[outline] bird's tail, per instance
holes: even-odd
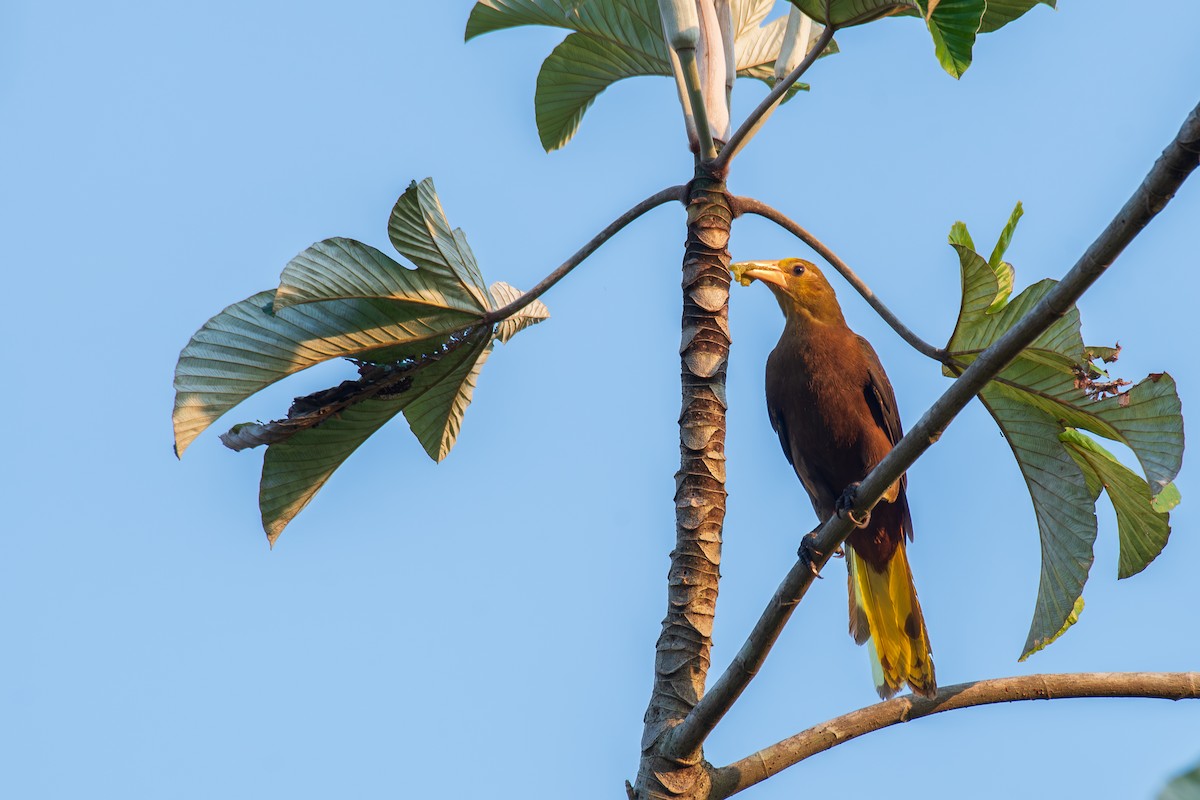
[[[847,561],[849,570],[850,632],[858,644],[869,641],[874,679],[879,696],[886,699],[896,694],[905,683],[918,695],[932,698],[936,693],[936,683],[928,635],[913,581],[904,546],[902,541],[881,572],[876,570],[856,553],[852,547],[847,547]]]

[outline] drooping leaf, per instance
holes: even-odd
[[[463,231],[451,229],[430,180],[412,184],[395,205],[387,226],[394,246],[418,266],[411,270],[373,247],[345,238],[329,239],[309,247],[285,266],[277,292],[263,292],[229,307],[208,321],[184,348],[176,369],[174,418],[177,454],[221,415],[252,394],[283,377],[332,358],[349,358],[359,365],[359,378],[294,400],[286,419],[236,426],[221,439],[234,450],[268,444],[259,496],[263,525],[272,543],[344,460],[369,436],[399,412],[404,412],[412,430],[429,455],[440,462],[455,443],[480,370],[496,338],[507,342],[515,333],[549,316],[544,304],[534,301],[493,327],[493,313],[522,295],[504,282],[487,289]]]
[[[839,28],[857,25],[905,12],[920,13],[916,0],[829,0],[829,19],[826,19],[825,9],[827,4],[826,0],[789,0],[792,4],[798,7],[810,17],[823,24],[833,24]]]
[[[1146,482],[1122,464],[1108,451],[1091,438],[1083,435],[1074,429],[1069,428],[1058,435],[1068,453],[1080,468],[1094,501],[1103,488],[1112,503],[1117,517],[1119,544],[1118,577],[1123,579],[1142,571],[1165,548],[1170,533],[1169,514],[1153,509],[1154,499]]]
[[[373,398],[356,404],[318,426],[300,432],[285,441],[270,445],[265,455],[259,497],[263,526],[272,545],[286,526],[310,501],[339,466],[368,438],[401,411],[410,414],[410,425],[428,453],[438,461],[448,452],[456,437],[479,370],[490,351],[490,337],[485,332],[466,341],[434,363],[416,372],[411,386],[401,393],[381,399]]]
[[[496,338],[506,344],[515,334],[528,327],[549,318],[550,314],[545,305],[540,300],[535,300],[520,311],[502,321],[497,327]],[[521,296],[521,292],[505,282],[496,282],[489,288],[495,307],[499,309],[515,301]]]
[[[619,80],[641,76],[673,76],[656,0],[480,0],[473,8],[466,28],[466,39],[489,32],[522,25],[545,25],[564,28],[572,32],[547,56],[538,75],[535,94],[535,117],[542,146],[548,151],[562,147],[575,135],[585,113],[600,93]],[[733,0],[732,11],[735,34],[734,50],[738,76],[760,79],[770,83],[786,21],[783,17],[761,25],[774,4],[765,0]],[[807,87],[800,85],[790,88],[788,97]],[[820,26],[815,26],[813,39],[820,35]],[[832,44],[823,55],[837,52]]]
[[[1070,617],[1081,595],[1092,561],[1097,524],[1094,509],[1094,501],[1078,468],[1056,438],[1063,428],[1051,416],[1025,405],[1017,393],[1006,386],[992,383],[980,393],[980,399],[1000,427],[1014,454],[1032,499],[1041,542],[1041,570],[1034,616],[1022,654],[1023,658],[1053,642],[1072,624]]]
[[[1076,601],[1062,628],[1053,635],[1043,640],[1038,644],[1025,652],[1020,656],[1019,661],[1023,662],[1031,655],[1041,650],[1058,639],[1071,627],[1077,622],[1085,606],[1082,595]]]
[[[189,444],[218,418],[246,398],[282,378],[329,359],[351,357],[370,359],[373,355],[382,360],[397,343],[428,340],[439,333],[452,331],[474,317],[450,308],[432,312],[429,307],[378,298],[339,299],[288,306],[272,311],[275,292],[265,291],[232,305],[205,323],[182,350],[176,367],[174,420],[176,453],[181,455]]]
[[[579,33],[572,33],[563,40],[543,63],[538,75],[535,94],[535,117],[542,146],[548,152],[561,148],[575,135],[585,112],[601,92],[617,81],[628,77],[670,74],[668,65],[642,53]]]
[[[987,8],[980,26],[979,33],[987,33],[995,31],[1023,15],[1038,4],[1044,4],[1052,8],[1056,8],[1056,0],[987,0]]]
[[[918,6],[897,11],[898,15],[923,17],[935,46],[935,55],[945,70],[955,78],[960,78],[971,64],[974,41],[979,34],[995,31],[1024,14],[1040,2],[1055,7],[1055,0],[917,0]],[[820,0],[803,0],[807,2],[820,2]]]
[[[986,6],[985,0],[920,0],[926,15],[926,22],[935,47],[935,54],[943,68],[953,77],[960,78],[971,64],[973,46],[982,21]]]
[[[1162,550],[1169,528],[1165,513],[1177,493],[1172,483],[1181,465],[1184,439],[1181,408],[1173,379],[1164,374],[1152,375],[1125,391],[1126,381],[1111,380],[1094,360],[1115,361],[1118,349],[1083,346],[1078,310],[1072,307],[1025,349],[979,395],[1011,445],[1033,500],[1042,546],[1042,573],[1035,613],[1024,654],[1035,652],[1066,630],[1086,580],[1096,531],[1094,504],[1102,486],[1116,507],[1122,552],[1121,577],[1135,574]],[[1050,292],[1055,282],[1044,279],[1010,299],[1014,272],[1003,256],[1022,210],[1018,203],[988,261],[977,253],[964,224],[957,223],[948,238],[958,255],[964,287],[960,314],[946,349],[959,366],[947,366],[946,373],[953,376],[1022,319]],[[1078,429],[1125,444],[1136,456],[1145,478],[1136,475],[1088,438],[1071,429]]]
[[[444,459],[457,440],[465,410],[471,401],[479,372],[491,351],[491,332],[465,341],[451,355],[444,358],[446,372],[423,370],[414,377],[413,389],[416,393],[403,410],[413,432],[431,458],[439,462]]]

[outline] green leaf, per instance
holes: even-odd
[[[1035,613],[1025,650],[1026,657],[1055,639],[1066,627],[1088,576],[1096,527],[1094,505],[1102,486],[1117,510],[1122,551],[1121,576],[1133,575],[1161,551],[1168,529],[1165,514],[1176,494],[1172,483],[1181,466],[1184,440],[1181,408],[1174,381],[1166,374],[1153,374],[1122,393],[1123,381],[1109,381],[1104,370],[1092,363],[1095,359],[1116,360],[1117,348],[1084,347],[1078,310],[1073,306],[1026,348],[979,395],[1000,426],[1014,452],[1033,501],[1042,545],[1042,573]],[[965,225],[957,222],[948,237],[959,257],[963,288],[959,318],[946,349],[957,363],[965,366],[1022,319],[1051,291],[1055,281],[1043,280],[1010,299],[1014,272],[1002,259],[1022,210],[1018,203],[987,262],[975,250]],[[1127,445],[1138,458],[1145,480],[1123,467],[1087,438],[1068,429],[1081,429]],[[962,366],[947,365],[947,375],[960,374]],[[1162,496],[1161,508],[1153,508],[1154,498]]]
[[[1076,601],[1062,628],[1052,636],[1044,640],[1039,644],[1031,649],[1027,650],[1019,659],[1022,663],[1031,655],[1043,649],[1061,636],[1072,626],[1077,622],[1085,606],[1083,598],[1079,597]]]
[[[937,3],[930,0],[920,0],[926,13],[926,22],[935,46],[935,54],[944,69],[953,77],[960,78],[971,64],[973,47],[986,7],[985,0],[941,0]],[[933,7],[932,13],[927,12],[929,5]]]
[[[454,278],[426,267],[415,269],[406,268],[379,250],[351,239],[333,238],[315,244],[298,255],[285,266],[274,299],[274,310],[278,312],[286,307],[327,300],[385,299],[422,313],[460,312],[467,317],[477,317],[484,309],[465,287]]]
[[[572,31],[543,62],[537,81],[534,107],[540,142],[548,152],[564,146],[578,130],[584,116],[600,93],[616,82],[629,77],[674,75],[663,36],[657,0],[482,0],[475,5],[467,22],[466,38],[520,25],[547,25]],[[775,59],[778,55],[786,22],[783,17],[761,26],[773,4],[765,0],[734,0],[731,11],[734,19],[736,75],[772,82]],[[789,90],[787,98],[808,87],[797,85]],[[814,26],[813,39],[820,35],[820,26]],[[832,43],[823,56],[837,51]]]
[[[412,184],[395,205],[387,227],[394,246],[418,265],[410,270],[378,250],[349,238],[328,239],[305,250],[285,266],[277,292],[264,291],[229,307],[208,321],[183,349],[176,369],[174,421],[177,453],[181,454],[196,436],[242,400],[283,377],[332,358],[351,358],[360,364],[360,378],[294,401],[286,419],[236,426],[221,439],[234,450],[269,444],[259,493],[263,525],[272,543],[349,455],[394,415],[403,411],[414,434],[431,457],[440,462],[455,444],[479,374],[496,338],[506,342],[519,331],[550,316],[542,303],[535,300],[494,327],[484,323],[487,315],[522,296],[505,282],[487,288],[463,232],[450,228],[430,179]]]
[[[657,0],[480,0],[473,8],[466,26],[466,39],[497,30],[519,26],[536,25],[559,27],[586,34],[594,38],[654,56],[667,63],[667,55]]]
[[[550,314],[545,305],[538,300],[534,300],[515,314],[501,321],[497,327],[496,337],[505,344],[517,333],[532,325],[549,318]],[[517,300],[523,294],[518,290],[505,282],[497,282],[492,284],[490,290],[495,306],[499,309]]]
[[[829,0],[829,19],[826,19],[825,9],[827,4],[826,0],[789,0],[815,21],[825,24],[833,24],[839,28],[863,24],[881,18],[906,12],[917,13],[919,9],[915,0]]]
[[[311,500],[334,472],[362,443],[398,413],[404,411],[415,434],[432,457],[440,461],[452,446],[460,428],[463,414],[470,401],[478,372],[491,349],[490,338],[486,333],[474,336],[434,363],[416,372],[411,387],[400,394],[383,399],[369,399],[354,405],[316,427],[301,431],[285,441],[269,446],[264,460],[259,499],[263,527],[272,546],[286,526]]]
[[[429,308],[380,298],[340,299],[286,306],[272,313],[275,292],[265,291],[232,305],[205,323],[182,350],[176,367],[174,420],[176,454],[181,455],[193,440],[223,414],[248,397],[284,377],[333,358],[356,357],[386,359],[389,347],[404,342],[427,341],[438,333],[450,331],[475,318],[454,310],[431,312]]]
[[[1093,546],[1097,527],[1093,498],[1080,471],[1057,439],[1062,427],[1051,416],[1027,407],[1009,387],[992,383],[980,393],[980,399],[1000,427],[1013,452],[1032,499],[1041,542],[1041,571],[1034,615],[1021,659],[1051,643],[1072,624],[1070,617],[1081,595],[1093,558]]]
[[[465,308],[486,312],[490,308],[485,284],[473,254],[461,230],[451,230],[435,190],[432,179],[426,178],[418,184],[413,182],[396,203],[389,219],[388,228],[389,237],[397,251],[410,259],[421,269],[441,280],[440,290],[447,295],[456,295]]]
[[[538,75],[535,96],[535,117],[541,144],[547,152],[560,148],[574,136],[585,113],[599,94],[611,84],[624,78],[647,75],[670,75],[669,65],[637,51],[578,33],[572,33],[558,45],[544,62]]]
[[[979,33],[987,33],[992,32],[1015,20],[1040,3],[1047,5],[1052,8],[1056,8],[1056,0],[987,0],[987,8],[980,26]]]
[[[1003,261],[1003,257],[1009,246],[1017,225],[1023,213],[1023,204],[1018,201],[988,260],[989,265],[994,271]],[[1009,270],[1010,276],[1012,271],[1010,266]]]
[[[1181,501],[1181,494],[1173,482],[1165,486],[1153,499],[1151,506],[1156,512],[1168,512],[1175,508]]]
[[[1117,519],[1120,548],[1119,553],[1118,577],[1123,579],[1142,571],[1165,548],[1170,532],[1169,515],[1153,508],[1154,499],[1146,482],[1122,464],[1109,452],[1089,437],[1083,435],[1074,429],[1069,428],[1058,435],[1068,453],[1076,462],[1086,481],[1094,501],[1103,487],[1113,505]]]
[[[465,32],[465,41],[492,31],[527,25],[538,25],[564,27],[570,27],[570,8],[574,3],[555,0],[482,0],[473,7],[468,19]]]
[[[1157,800],[1200,800],[1200,763],[1190,770],[1173,778],[1157,796]]]

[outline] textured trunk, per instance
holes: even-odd
[[[641,763],[634,795],[641,800],[653,798],[707,798],[711,776],[700,751],[669,756],[663,752],[664,735],[683,719],[703,694],[710,660],[711,638],[718,589],[722,526],[725,513],[725,381],[730,342],[728,323],[729,257],[727,250],[732,214],[724,183],[699,167],[688,192],[688,230],[683,264],[682,365],[682,409],[680,419],[681,466],[676,478],[676,544],[670,558],[667,612],[657,644],[653,693],[645,718]]]

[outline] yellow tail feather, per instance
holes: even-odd
[[[860,645],[869,638],[873,674],[878,694],[885,699],[896,694],[905,683],[917,694],[928,697],[936,695],[936,683],[928,635],[913,581],[904,546],[902,541],[882,573],[878,572],[857,555],[852,548],[847,548],[850,590],[850,633]]]

